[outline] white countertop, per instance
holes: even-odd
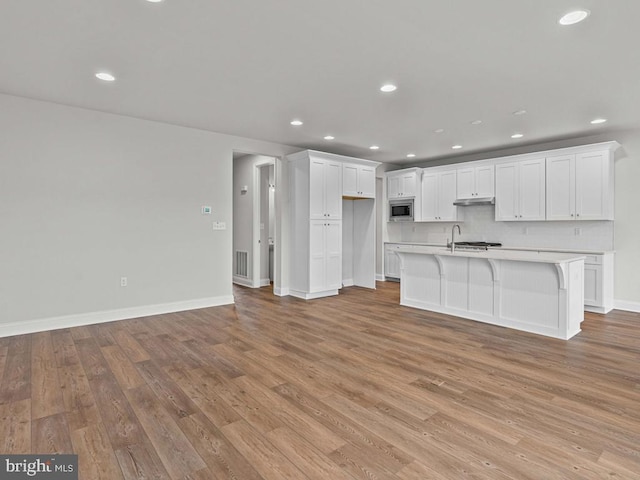
[[[557,264],[566,263],[574,261],[583,260],[585,256],[574,253],[567,253],[547,251],[514,250],[497,248],[488,250],[474,250],[458,249],[453,253],[445,246],[430,246],[414,244],[408,245],[404,245],[396,244],[400,246],[395,250],[399,253],[421,254],[478,258],[531,262],[548,263]]]
[[[489,247],[490,250],[506,250],[519,251],[542,252],[552,252],[576,254],[587,255],[602,255],[616,253],[612,250],[578,250],[543,247],[523,247],[503,246],[501,247]],[[386,242],[387,245],[410,246],[446,247],[444,244],[413,242]]]

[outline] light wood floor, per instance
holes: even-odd
[[[571,479],[640,478],[640,315],[616,311],[606,316],[587,315],[581,334],[567,342],[402,307],[397,283],[379,283],[376,291],[348,287],[337,297],[306,302],[273,296],[269,290],[236,289],[236,305],[0,339],[0,453],[78,453],[82,479],[340,479]]]

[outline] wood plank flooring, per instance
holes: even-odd
[[[269,288],[254,290],[236,287],[234,305],[0,339],[0,453],[78,453],[81,479],[234,479],[241,480],[324,479],[365,480],[484,479],[488,480],[589,479],[640,479],[640,314],[616,311],[604,316],[588,313],[581,334],[567,342],[399,306],[398,283],[378,283],[377,291],[346,287],[339,296],[311,301],[274,297]]]

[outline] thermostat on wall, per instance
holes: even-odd
[[[212,213],[212,208],[209,206],[203,206],[202,205],[201,210],[202,215],[208,215]]]

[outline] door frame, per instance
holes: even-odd
[[[260,226],[262,203],[262,191],[260,183],[262,168],[274,167],[274,185],[277,184],[276,179],[276,170],[275,166],[276,160],[275,158],[268,160],[260,161],[254,165],[253,172],[253,189],[254,193],[253,198],[252,225],[252,283],[255,289],[261,287],[261,251],[262,244],[260,242],[261,233]],[[276,277],[277,273],[276,264],[276,251],[277,231],[276,224],[277,218],[276,203],[274,197],[274,230],[273,234],[274,254],[274,279],[273,284],[276,285]]]

